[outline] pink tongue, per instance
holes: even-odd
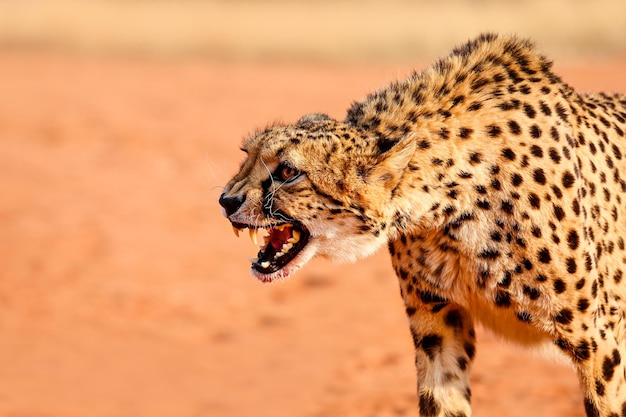
[[[283,244],[288,242],[287,241],[291,236],[291,228],[286,226],[283,230],[273,229],[271,231],[269,237],[271,245],[277,250],[281,249]]]

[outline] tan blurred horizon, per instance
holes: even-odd
[[[472,0],[416,1],[396,0],[384,2],[370,1],[238,1],[160,0],[156,1],[92,0],[0,0],[0,46],[56,49],[86,52],[113,52],[168,55],[188,54],[237,59],[303,59],[336,61],[416,58],[430,60],[459,43],[484,31],[515,33],[534,39],[545,52],[556,58],[605,57],[626,57],[626,3],[622,0],[598,0],[593,2],[578,0],[526,0],[522,1]]]

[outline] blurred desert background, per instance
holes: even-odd
[[[385,251],[354,265],[336,265],[317,259],[288,282],[264,286],[249,275],[247,258],[257,251],[247,238],[236,239],[221,214],[216,199],[243,157],[238,146],[247,134],[273,121],[294,121],[303,114],[320,110],[340,119],[353,100],[425,66],[457,44],[486,30],[532,36],[543,51],[555,59],[557,72],[578,90],[626,92],[626,4],[623,0],[407,1],[0,0],[0,417],[246,417],[417,416],[412,345],[395,278]],[[582,401],[572,369],[538,358],[479,330],[478,353],[473,372],[473,404],[477,416],[583,416]]]

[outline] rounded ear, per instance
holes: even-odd
[[[380,139],[377,145],[379,149],[379,155],[376,159],[376,164],[371,171],[369,176],[369,180],[374,183],[378,182],[391,190],[396,187],[415,152],[416,146],[415,141],[407,138],[396,141],[385,141],[384,139]],[[379,142],[384,141],[384,143]]]
[[[312,113],[303,116],[298,120],[297,124],[300,125],[315,122],[323,121],[332,120],[331,117],[324,113]]]

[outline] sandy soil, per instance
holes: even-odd
[[[290,121],[309,111],[325,111],[339,118],[351,101],[410,71],[410,65],[341,65],[242,64],[194,60],[113,58],[0,51],[0,341],[0,415],[15,417],[221,416],[226,417],[269,416],[417,416],[411,342],[395,280],[385,252],[354,265],[335,266],[323,260],[315,261],[293,279],[277,285],[262,285],[249,275],[247,258],[257,251],[246,238],[235,239],[216,202],[221,187],[243,158],[238,149],[242,136],[275,119]],[[584,415],[573,371],[503,343],[487,333],[479,332],[479,351],[473,374],[473,402],[477,416],[523,416]],[[578,88],[626,91],[626,62],[561,67],[564,77]]]

